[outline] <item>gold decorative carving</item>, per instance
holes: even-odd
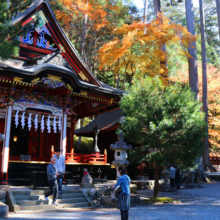
[[[71,91],[73,91],[73,88],[68,84],[67,83],[67,88]]]
[[[59,45],[60,49],[64,54],[66,52],[64,47],[60,44]]]
[[[89,80],[81,70],[79,73],[78,73],[80,77],[84,80],[88,81],[89,83]]]
[[[17,82],[22,82],[23,80],[23,78],[15,77],[14,76],[14,81]]]
[[[32,80],[31,83],[35,83],[41,80],[39,79],[41,78],[36,78]]]
[[[48,77],[46,78],[56,81],[63,81],[61,79],[63,78],[61,77],[56,76],[48,74],[47,73]]]
[[[80,94],[88,96],[87,95],[88,93],[86,91],[80,90]]]

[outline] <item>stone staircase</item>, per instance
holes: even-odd
[[[29,191],[25,190],[23,191],[8,191],[7,195],[7,199],[9,206],[10,211],[25,211],[46,210],[50,210],[66,208],[86,208],[91,207],[92,203],[88,196],[86,194],[82,189],[74,189],[72,190],[63,190],[63,195],[60,197],[58,197],[57,201],[59,204],[58,206],[52,205],[51,206],[53,196],[49,196],[49,201],[45,201],[44,196],[47,191],[48,193],[48,190],[33,190]]]

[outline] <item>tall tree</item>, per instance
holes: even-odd
[[[198,80],[197,61],[196,43],[194,42],[190,42],[189,45],[188,51],[191,57],[192,58],[188,58],[189,76],[189,83],[190,87],[195,94],[195,99],[198,100],[199,98],[199,91]],[[193,4],[192,0],[185,0],[186,13],[187,27],[188,31],[193,35],[195,35],[195,30],[194,15],[194,11]]]
[[[158,14],[158,12],[161,13],[161,4],[160,0],[154,0],[154,13],[156,18]]]
[[[202,155],[201,148],[201,143],[204,136],[204,127],[205,125],[203,112],[201,112],[201,104],[197,101],[194,100],[194,95],[188,85],[183,86],[177,83],[165,87],[157,77],[153,78],[149,77],[144,77],[140,79],[135,78],[132,86],[128,88],[127,93],[120,101],[120,106],[125,117],[121,125],[123,132],[128,140],[137,146],[129,153],[130,159],[137,162],[142,162],[147,161],[151,163],[155,162],[156,173],[155,176],[155,185],[158,185],[159,176],[157,172],[159,168],[164,165],[168,165],[176,162],[181,169],[188,169],[195,166],[197,157]],[[158,198],[159,188],[155,186],[153,196]]]
[[[204,148],[203,159],[204,165],[206,169],[211,169],[212,171],[216,171],[216,169],[215,168],[211,166],[209,156],[209,149],[208,130],[208,102],[207,95],[208,97],[207,90],[207,73],[206,54],[206,47],[205,28],[204,12],[203,7],[203,1],[201,0],[199,0],[200,16],[200,23],[201,37],[201,41],[202,59],[202,91],[203,109],[204,114],[205,112],[206,131],[207,134],[205,138],[204,136]]]
[[[167,82],[168,80],[168,71],[166,59],[165,60],[164,58],[159,60],[160,62],[160,75],[166,79]],[[162,25],[163,19],[162,21],[161,10],[161,4],[160,0],[154,0],[154,13],[156,18],[160,17],[160,21]],[[165,43],[163,44],[159,44],[158,46],[160,49],[164,54],[166,57],[166,45]]]
[[[147,11],[148,13],[148,0],[145,0],[144,8],[144,12],[143,21],[145,23],[147,23],[148,15]]]
[[[218,22],[219,36],[219,41],[220,39],[220,0],[216,0],[217,16],[218,18]]]

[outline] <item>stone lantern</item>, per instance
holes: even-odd
[[[125,167],[129,165],[129,161],[127,161],[127,152],[125,151],[132,149],[132,145],[127,145],[126,141],[125,143],[124,140],[124,136],[122,132],[121,131],[119,132],[117,140],[118,140],[115,144],[111,144],[110,147],[110,149],[115,151],[114,158],[116,159],[111,163],[116,167],[117,173],[117,178],[121,177],[120,176],[119,171],[118,173],[118,168],[121,166],[125,166]]]

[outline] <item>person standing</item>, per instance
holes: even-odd
[[[129,216],[129,212],[128,212],[130,208],[130,190],[129,186],[131,181],[128,175],[127,176],[127,171],[125,167],[124,166],[120,166],[118,169],[119,173],[121,176],[118,180],[115,186],[113,186],[113,189],[120,185],[122,190],[120,194],[117,199],[118,199],[117,204],[117,209],[120,209],[121,215],[121,220],[128,220]]]
[[[56,158],[56,161],[55,166],[59,174],[58,177],[58,184],[59,196],[62,196],[62,182],[64,177],[65,171],[65,157],[61,154],[61,150],[59,148],[56,152],[56,154],[52,157]]]
[[[56,158],[52,157],[51,159],[51,163],[47,166],[47,170],[48,180],[50,191],[46,194],[45,195],[45,200],[48,201],[49,201],[48,197],[53,194],[53,200],[52,205],[58,205],[58,203],[56,203],[57,193],[58,192],[57,177],[60,174],[57,171],[56,167],[54,166],[56,161]]]
[[[170,183],[171,187],[175,187],[175,178],[176,170],[173,165],[170,167]]]
[[[175,187],[176,185],[177,189],[180,189],[180,184],[182,175],[180,170],[179,170],[177,166],[176,170],[175,179]]]

